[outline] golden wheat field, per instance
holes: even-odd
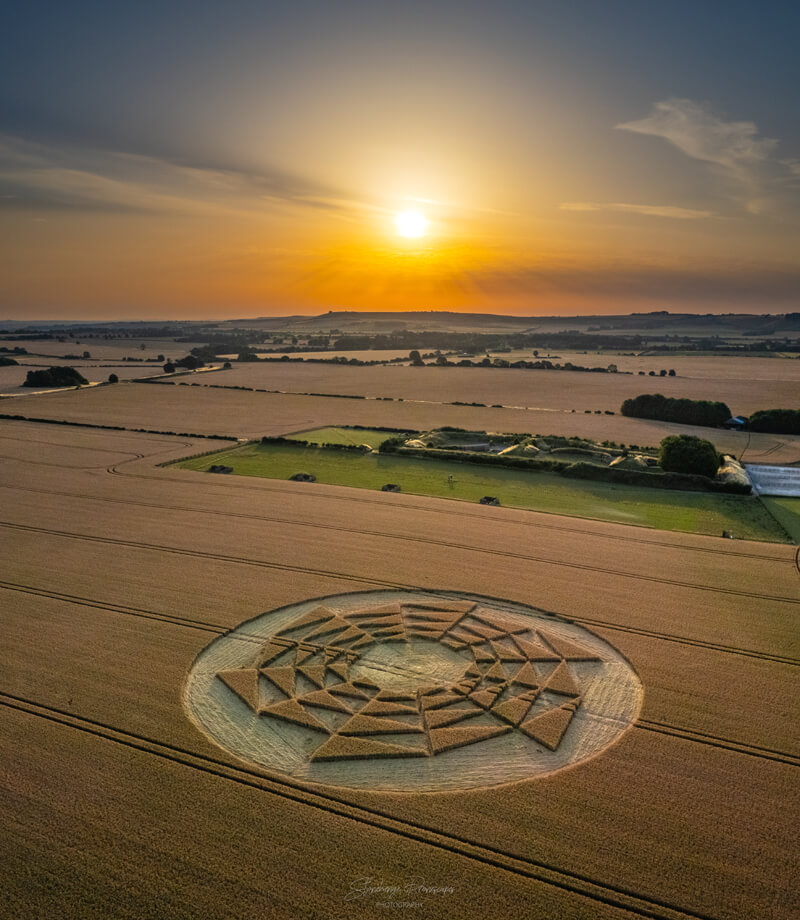
[[[457,425],[583,430],[598,417],[527,412],[123,383],[113,386],[5,401],[3,410],[35,417],[189,433],[166,435],[10,420],[0,421],[0,527],[3,531],[2,758],[7,779],[2,803],[4,916],[89,918],[370,918],[390,912],[389,903],[414,903],[413,916],[710,920],[797,915],[795,869],[798,744],[796,696],[800,594],[793,547],[675,533],[415,496],[194,472],[160,464],[221,446],[191,433],[252,436],[326,424]],[[276,757],[301,757],[313,724],[350,712],[377,691],[366,682],[329,682],[325,675],[347,656],[330,636],[396,637],[404,628],[425,639],[453,622],[448,656],[466,655],[464,647],[494,649],[495,661],[479,666],[468,696],[433,689],[421,709],[433,750],[423,751],[411,694],[381,690],[359,719],[375,731],[343,728],[304,777],[254,763],[215,739],[186,708],[190,675],[229,630],[274,620],[287,634],[264,659],[258,686],[269,686]],[[602,665],[587,641],[627,673],[640,695],[605,748],[573,763],[568,720],[592,732],[592,677]],[[509,691],[494,673],[511,674],[525,656],[549,694],[561,693],[559,714],[488,731],[489,709]],[[328,766],[330,757],[358,757],[366,777],[412,742],[425,756],[404,757],[388,789],[351,786]],[[236,680],[240,698],[212,679],[210,704],[230,707],[236,725],[266,722],[245,707],[247,666]],[[560,753],[562,766],[533,778],[501,782],[501,752],[537,762]],[[609,437],[655,443],[670,425],[607,417]],[[535,608],[545,625],[537,639],[520,639],[526,620],[477,617],[474,597],[491,609]],[[753,436],[753,450],[797,459],[797,439]],[[362,610],[366,591],[434,600]],[[448,779],[447,791],[417,791],[429,760]],[[500,712],[523,711],[540,692],[533,680]],[[284,611],[297,608],[308,625],[298,640]],[[356,599],[357,614],[336,613],[342,596]],[[541,676],[560,654],[559,679]],[[287,668],[286,653],[313,657]],[[264,655],[249,637],[243,655]],[[458,786],[459,770],[471,777],[471,788]],[[288,700],[275,695],[295,680]],[[309,664],[325,651],[324,668]]]
[[[800,84],[797,3],[492,2],[429,0],[11,3],[0,79],[0,920],[800,920],[800,131],[789,89]]]
[[[538,409],[618,411],[624,399],[648,392],[656,392],[672,398],[706,399],[725,402],[734,414],[748,415],[764,407],[781,406],[792,407],[797,403],[798,379],[781,375],[780,370],[785,364],[793,369],[800,361],[773,359],[774,372],[754,374],[746,359],[734,359],[728,366],[728,376],[700,378],[692,376],[642,377],[638,375],[502,368],[416,367],[394,365],[370,367],[278,362],[248,363],[212,374],[205,382],[225,386],[245,386],[303,393],[314,392],[446,402],[461,401]],[[592,355],[573,356],[576,364],[605,367],[615,359]],[[644,358],[639,360],[657,368],[663,367],[664,358]]]
[[[546,409],[502,408],[447,405],[439,401],[391,401],[259,392],[207,386],[221,376],[216,372],[198,372],[163,383],[128,383],[41,395],[31,399],[7,399],[0,407],[5,414],[149,430],[253,438],[332,425],[353,424],[426,430],[444,425],[504,432],[520,432],[583,437],[656,447],[665,436],[678,433],[697,434],[697,428],[671,423],[604,414],[599,410],[589,413]],[[747,433],[719,429],[712,433],[717,450],[738,455],[747,448],[747,458],[755,462],[790,463],[800,460],[800,436]]]

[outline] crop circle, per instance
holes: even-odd
[[[193,722],[217,744],[248,763],[304,781],[344,787],[391,791],[442,791],[484,787],[546,775],[599,754],[633,723],[641,707],[642,685],[628,663],[614,647],[582,627],[526,605],[454,592],[379,590],[310,600],[259,615],[213,641],[195,660],[185,686],[184,703]]]

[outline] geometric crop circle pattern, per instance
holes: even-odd
[[[216,743],[247,762],[309,782],[391,791],[441,791],[489,786],[547,774],[598,754],[632,724],[641,706],[642,687],[632,668],[616,649],[584,628],[525,605],[448,592],[372,591],[316,599],[265,613],[213,641],[195,661],[185,687],[184,703],[195,724]]]

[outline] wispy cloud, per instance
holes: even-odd
[[[791,177],[787,180],[787,184],[794,189],[800,188],[800,159],[785,159],[780,162],[789,172]]]
[[[202,212],[225,213],[252,213],[269,204],[281,203],[348,214],[368,205],[352,200],[341,190],[275,169],[249,170],[222,165],[178,160],[174,158],[37,143],[23,138],[0,135],[0,207],[84,211],[102,210],[121,212],[195,214]]]
[[[682,220],[692,220],[710,218],[715,216],[712,211],[686,208],[672,206],[622,203],[574,202],[565,202],[559,206],[561,210],[582,212],[593,211],[604,211],[608,210],[632,213],[639,215]]]
[[[786,206],[785,191],[798,187],[797,178],[800,174],[800,161],[793,159],[777,159],[774,154],[779,142],[775,139],[760,136],[758,126],[753,121],[728,121],[716,114],[710,105],[685,98],[670,98],[653,104],[651,112],[643,119],[617,124],[616,129],[662,138],[688,156],[708,164],[732,183],[727,195],[753,214],[781,209]]]
[[[769,158],[777,144],[777,140],[758,137],[758,127],[751,121],[728,122],[717,116],[708,105],[684,98],[671,98],[654,104],[651,113],[644,118],[616,125],[617,129],[664,138],[690,157],[715,164],[740,175],[747,174],[757,164]]]

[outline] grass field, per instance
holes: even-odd
[[[792,538],[794,542],[800,544],[800,498],[762,496],[761,500]]]
[[[326,444],[359,445],[366,444],[373,448],[377,448],[385,441],[394,436],[395,433],[373,429],[351,429],[340,427],[326,427],[303,432],[298,432],[285,436],[290,440],[305,440],[310,443],[319,445]]]
[[[755,497],[658,490],[612,484],[580,482],[552,474],[471,465],[462,463],[373,454],[362,455],[282,445],[253,444],[183,461],[181,467],[204,471],[212,464],[231,465],[239,475],[286,479],[298,472],[312,473],[322,483],[378,490],[386,483],[399,483],[405,492],[475,502],[487,494],[498,497],[502,505],[692,533],[719,534],[724,529],[743,539],[786,542],[786,535]]]

